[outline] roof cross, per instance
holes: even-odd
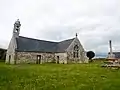
[[[78,36],[76,32],[76,38]]]

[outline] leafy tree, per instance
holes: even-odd
[[[6,54],[6,50],[2,49],[0,49],[0,61],[3,60],[5,60]]]
[[[87,53],[87,57],[89,58],[90,61],[95,55],[96,54],[92,51],[88,51]]]

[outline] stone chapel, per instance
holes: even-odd
[[[61,63],[65,64],[74,63],[88,63],[88,59],[86,55],[86,52],[80,42],[77,36],[77,33],[76,36],[74,38],[58,42],[54,42],[50,41],[42,40],[31,38],[26,37],[22,36],[19,36],[20,32],[21,23],[20,23],[19,19],[14,23],[13,34],[11,40],[8,47],[6,55],[6,59],[5,63],[13,64],[26,63],[31,63],[40,64],[48,62],[55,63]]]

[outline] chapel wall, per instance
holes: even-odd
[[[55,62],[54,58],[55,60],[54,56],[55,57],[54,53],[43,53],[29,52],[17,52],[17,58],[16,63],[34,63],[34,65],[37,61],[38,56],[41,56],[40,64],[41,62],[41,64],[47,62]]]
[[[65,64],[67,64],[67,53],[55,53],[55,57],[56,63]],[[58,57],[59,57],[59,58],[58,59]],[[57,63],[57,61],[58,61],[58,62]]]

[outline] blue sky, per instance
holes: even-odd
[[[114,51],[120,51],[120,38],[119,40],[120,34],[120,0],[0,0],[0,13],[1,11],[0,18],[0,33],[1,31],[0,40],[0,47],[7,48],[7,47],[12,36],[13,26],[14,22],[19,18],[21,22],[21,28],[20,35],[44,40],[59,41],[75,37],[75,33],[78,33],[78,37],[83,46],[87,51],[91,50],[95,52],[96,53],[107,53],[108,51],[108,42],[111,38],[112,42]]]

